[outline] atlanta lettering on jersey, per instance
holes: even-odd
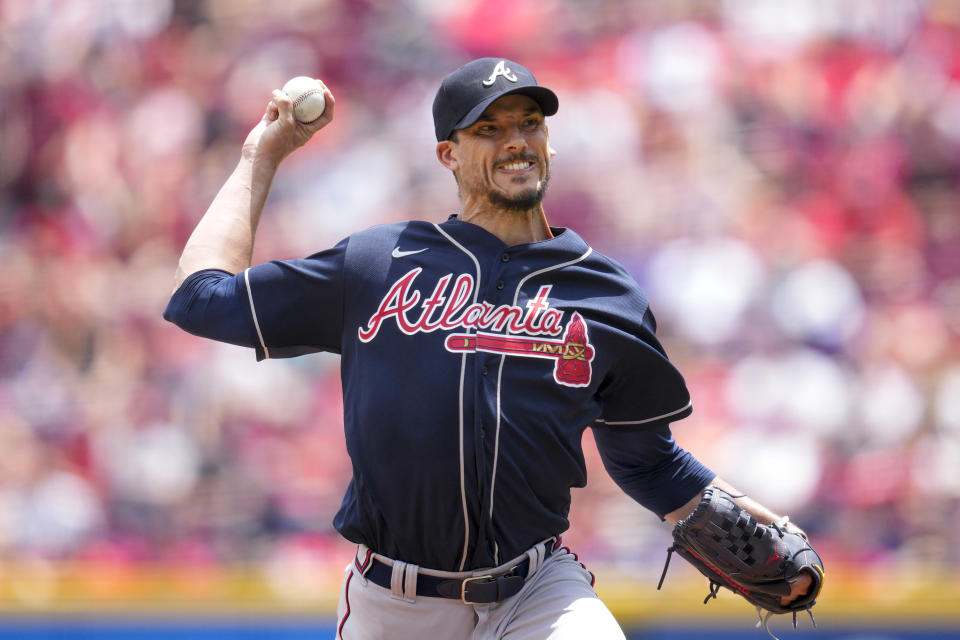
[[[543,358],[555,361],[554,378],[557,383],[575,388],[589,385],[594,351],[588,340],[586,325],[579,313],[574,313],[566,328],[561,324],[563,312],[549,307],[548,297],[552,285],[541,286],[533,299],[528,301],[525,309],[514,305],[494,305],[488,302],[472,302],[475,284],[471,274],[462,274],[456,277],[451,273],[440,278],[431,294],[420,305],[421,293],[412,286],[423,269],[418,267],[408,272],[392,285],[367,323],[358,329],[358,338],[366,344],[375,338],[384,322],[392,319],[403,333],[410,335],[441,330],[472,329],[478,333],[453,333],[445,341],[445,349],[455,353],[482,351],[510,355]],[[544,339],[536,336],[561,336],[562,340]]]
[[[416,311],[421,295],[412,285],[422,270],[419,266],[401,277],[388,291],[366,325],[358,330],[360,340],[366,343],[375,338],[383,323],[392,318],[402,332],[410,335],[438,330],[469,329],[485,329],[532,335],[559,335],[563,332],[561,311],[549,308],[547,297],[552,285],[542,286],[533,300],[528,301],[526,309],[511,305],[495,306],[488,302],[472,302],[475,282],[470,274],[458,275],[452,286],[453,273],[441,277],[431,294]]]

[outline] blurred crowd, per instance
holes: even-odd
[[[549,124],[556,159],[545,208],[553,225],[573,227],[598,250],[622,262],[647,289],[664,344],[692,388],[694,415],[673,426],[677,439],[715,471],[805,527],[828,561],[867,561],[901,567],[960,565],[960,3],[943,0],[685,0],[638,2],[627,0],[293,0],[265,5],[247,0],[0,0],[0,562],[24,557],[137,565],[163,563],[226,566],[274,562],[285,554],[349,554],[330,524],[351,473],[343,444],[338,358],[324,355],[257,364],[252,352],[191,337],[161,320],[180,248],[237,159],[244,135],[262,115],[271,90],[297,74],[323,78],[337,98],[336,122],[286,161],[276,179],[258,237],[254,261],[305,256],[373,223],[418,218],[439,221],[457,210],[456,185],[435,160],[430,105],[441,76],[475,56],[494,55],[520,60],[559,95],[561,108]],[[575,492],[569,541],[590,563],[658,567],[670,537],[658,518],[636,506],[609,481],[586,434],[590,485]]]

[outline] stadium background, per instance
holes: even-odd
[[[439,77],[473,56],[496,55],[521,60],[560,95],[561,110],[549,125],[557,156],[546,207],[553,224],[574,226],[590,243],[624,263],[648,290],[667,348],[689,381],[695,414],[675,427],[677,439],[716,471],[805,526],[823,555],[828,572],[815,633],[787,631],[787,618],[772,623],[787,638],[959,638],[960,489],[960,2],[905,0],[504,0],[449,2],[442,0],[1,0],[0,5],[0,638],[329,638],[342,569],[352,551],[330,527],[350,470],[343,446],[337,358],[324,356],[256,364],[250,352],[189,337],[161,319],[178,253],[194,224],[236,161],[240,141],[262,112],[268,93],[294,74],[322,77],[339,99],[336,123],[287,160],[275,182],[257,243],[255,260],[306,255],[365,225],[417,217],[439,221],[458,208],[453,182],[434,160],[430,105]],[[635,638],[759,638],[749,608],[728,593],[705,607],[706,581],[676,562],[663,591],[655,591],[670,529],[621,494],[605,475],[588,434],[589,488],[575,491],[569,543],[598,576],[598,589]]]

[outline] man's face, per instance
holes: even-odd
[[[548,182],[550,160],[547,130],[543,115],[537,103],[528,96],[515,94],[502,97],[489,106],[473,125],[457,131],[455,141],[451,142],[450,155],[455,162],[461,196],[466,204],[470,200],[486,200],[497,207],[518,210],[530,210],[541,202]]]

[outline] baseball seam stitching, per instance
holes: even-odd
[[[294,107],[298,106],[308,97],[317,93],[322,93],[322,91],[318,88],[314,89],[311,89],[305,92],[293,101],[293,105]]]

